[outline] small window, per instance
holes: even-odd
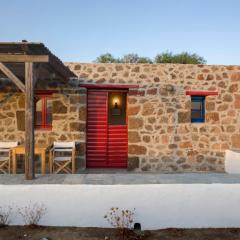
[[[205,96],[191,96],[191,122],[205,122]]]
[[[52,127],[52,106],[51,95],[47,94],[38,94],[36,95],[35,108],[35,128],[40,129],[51,129]]]

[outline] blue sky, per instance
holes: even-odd
[[[1,0],[0,41],[18,41],[24,39],[31,41],[43,42],[58,56],[64,61],[92,62],[99,54],[109,52],[116,56],[121,56],[127,53],[136,53],[153,58],[157,53],[168,50],[177,53],[183,51],[187,51],[198,54],[206,58],[208,64],[240,64],[240,0],[234,0],[110,0],[6,0]]]

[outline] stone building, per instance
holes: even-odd
[[[36,142],[50,144],[54,141],[68,141],[73,140],[78,143],[77,160],[77,165],[80,170],[89,167],[123,167],[133,171],[185,172],[214,171],[220,172],[224,171],[224,157],[226,149],[235,149],[240,150],[240,66],[201,65],[161,64],[97,64],[65,63],[79,78],[73,79],[66,85],[55,81],[42,81],[36,87]],[[1,85],[0,102],[0,140],[11,140],[24,142],[24,95],[17,91],[11,83],[7,81]],[[100,113],[104,104],[106,111],[100,116],[92,114],[95,119],[90,119],[91,105],[99,101],[103,104],[96,111]],[[108,159],[92,159],[92,149],[114,157]],[[91,146],[91,131],[97,127],[101,135],[95,134],[96,143]],[[123,125],[127,127],[104,131],[105,122],[108,128],[113,120],[115,126]],[[116,101],[112,107],[110,101],[111,96],[122,98],[122,107]],[[91,121],[105,121],[104,125],[96,125],[91,129]],[[109,136],[114,136],[111,131],[121,135],[120,143]],[[117,123],[119,119],[124,113],[123,122]],[[109,153],[111,149],[117,154]],[[110,102],[105,105],[104,99]],[[125,149],[124,141],[128,144]],[[120,108],[120,112],[116,109]]]

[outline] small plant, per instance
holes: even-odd
[[[37,226],[42,217],[46,214],[46,210],[47,210],[44,204],[35,203],[31,203],[31,202],[26,206],[18,209],[19,214],[21,215],[26,225],[33,227]]]
[[[7,206],[5,207],[0,207],[0,227],[4,227],[8,225],[9,225],[9,224],[11,221],[12,210],[13,210],[11,206]]]
[[[111,226],[117,229],[117,235],[123,240],[128,239],[132,239],[132,233],[135,210],[136,209],[130,210],[121,210],[117,207],[111,207],[109,211],[104,217],[109,223]]]

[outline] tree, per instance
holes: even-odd
[[[124,55],[122,59],[121,57],[121,62],[124,63],[137,63],[139,59],[139,58],[138,54],[130,53],[131,54]]]
[[[166,51],[159,54],[155,57],[154,61],[151,59],[147,57],[140,57],[138,54],[132,53],[124,55],[122,58],[115,58],[112,54],[108,53],[103,54],[96,58],[95,62],[100,63],[142,63],[146,64],[159,63],[167,63],[188,64],[205,64],[206,60],[202,57],[196,54],[192,54],[187,52],[183,52],[178,54],[174,54],[171,52]]]
[[[120,62],[125,63],[153,63],[151,59],[147,57],[141,57],[137,54],[131,53],[132,54],[128,54],[124,56],[124,57],[120,59]]]
[[[104,54],[103,54],[98,57],[97,58],[95,61],[95,62],[100,63],[115,63],[116,61],[116,60],[113,56],[112,54],[108,53]]]
[[[191,54],[187,52],[183,52],[178,54],[174,54],[171,52],[164,52],[160,54],[158,54],[155,58],[155,63],[171,63],[188,64],[205,64],[206,62],[206,60],[202,57],[194,53],[195,54]]]
[[[146,57],[139,57],[138,54],[135,54],[133,53],[125,55],[121,58],[117,58],[113,57],[113,55],[109,53],[105,53],[107,54],[103,54],[98,57],[97,58],[94,62],[99,63],[153,63],[153,62],[150,58]]]

